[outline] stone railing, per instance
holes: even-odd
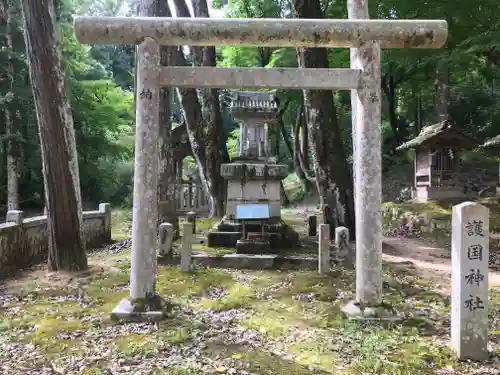
[[[177,212],[181,214],[193,211],[199,214],[205,213],[209,211],[209,204],[208,199],[202,186],[192,183],[190,184],[182,184],[178,187],[176,201],[177,199]]]
[[[47,259],[48,249],[47,216],[45,215],[27,218],[23,218],[23,211],[8,211],[6,218],[6,222],[0,224],[0,278],[4,277],[16,271],[35,264],[43,262]],[[103,244],[111,242],[111,206],[107,203],[102,203],[97,211],[83,211],[83,237],[88,248],[97,247]]]

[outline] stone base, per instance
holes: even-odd
[[[194,254],[192,257],[192,265],[200,267],[209,268],[249,269],[258,270],[264,269],[279,270],[312,270],[316,271],[318,268],[318,261],[317,257],[295,256],[282,256],[271,254],[226,254],[222,256],[203,254]],[[170,259],[158,258],[159,264],[165,265],[176,266],[180,265],[180,261],[181,257],[177,255]]]
[[[241,240],[241,239],[236,242],[236,252],[239,254],[256,254],[269,253],[271,249],[270,241],[268,241]]]
[[[417,186],[414,190],[413,195],[415,202],[426,202],[432,200],[441,200],[457,198],[467,198],[468,195],[466,191],[464,191],[464,187],[454,186]]]
[[[131,300],[127,299],[122,299],[112,312],[111,315],[111,319],[116,321],[135,322],[155,322],[160,321],[166,318],[167,314],[167,310],[165,307],[166,303],[162,300],[161,307],[157,310],[143,311],[139,311],[144,309],[139,309],[133,304]],[[156,308],[159,306],[153,306]],[[159,295],[157,298],[160,299]]]
[[[279,217],[275,217],[268,220],[269,234],[268,232],[270,246],[265,248],[261,246],[263,251],[271,251],[274,249],[293,248],[299,245],[299,235],[293,228],[288,225]],[[221,221],[216,227],[215,231],[209,232],[207,236],[207,243],[208,247],[223,247],[236,248],[238,241],[242,239],[242,225],[238,222],[225,217]],[[248,232],[261,232],[260,224],[250,224],[246,226]]]
[[[237,241],[241,239],[243,234],[242,232],[236,232],[219,231],[215,232],[209,232],[207,235],[207,247],[227,247],[232,248],[236,247]]]
[[[390,306],[382,304],[372,307],[363,307],[359,302],[355,301],[351,301],[341,309],[344,314],[345,314],[348,319],[352,320],[365,321],[369,321],[383,323],[396,323],[402,319]]]

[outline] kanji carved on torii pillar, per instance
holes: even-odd
[[[151,276],[156,248],[156,226],[150,218],[157,209],[157,179],[153,177],[157,147],[152,140],[156,140],[158,132],[158,86],[234,88],[238,89],[259,88],[352,90],[356,242],[356,303],[351,306],[362,306],[361,311],[366,311],[365,306],[375,306],[381,304],[382,290],[381,170],[381,133],[380,48],[440,48],[445,44],[448,32],[446,20],[368,20],[367,0],[348,0],[349,20],[319,19],[218,19],[196,18],[122,17],[79,17],[75,19],[76,37],[80,42],[90,44],[140,44],[138,67],[138,97],[136,113],[136,154],[132,246],[131,299],[143,299],[154,294],[154,280]],[[293,68],[275,69],[253,68],[179,67],[159,67],[158,45],[216,46],[221,45],[245,45],[279,47],[300,47],[351,48],[351,69],[313,69]]]

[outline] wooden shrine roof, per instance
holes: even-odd
[[[424,127],[420,132],[418,136],[399,146],[396,150],[402,150],[420,147],[431,147],[435,146],[440,147],[450,147],[462,149],[473,149],[479,146],[479,142],[475,139],[466,134],[452,125],[450,121],[446,120],[436,124]]]
[[[500,149],[500,135],[498,135],[485,141],[481,146],[481,148],[486,149]]]

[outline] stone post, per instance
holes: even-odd
[[[360,83],[357,90],[351,94],[352,107],[354,188],[356,229],[356,301],[366,306],[374,306],[381,303],[382,293],[382,228],[381,223],[382,183],[382,176],[381,129],[380,46],[378,41],[369,41],[364,43],[358,48],[351,48],[351,69],[361,69]],[[359,19],[368,18],[368,0],[348,0],[348,9],[349,19]]]
[[[489,357],[487,348],[488,338],[488,274],[489,252],[489,209],[482,205],[471,202],[465,202],[453,207],[452,214],[452,279],[451,346],[460,360],[483,360]]]
[[[186,222],[192,224],[192,234],[194,235],[196,232],[196,213],[193,211],[191,211],[186,214]]]
[[[245,150],[247,142],[247,137],[248,133],[247,126],[243,121],[240,126],[240,143],[239,156],[241,156],[245,155]]]
[[[335,230],[335,246],[336,252],[335,250],[336,257],[339,261],[345,265],[353,266],[354,260],[352,254],[352,249],[350,244],[350,240],[349,229],[345,227],[336,227]]]
[[[13,222],[17,224],[18,225],[22,225],[23,219],[23,215],[24,215],[23,211],[19,210],[11,210],[7,212],[6,217],[6,222]]]
[[[269,132],[269,128],[268,124],[265,124],[264,127],[263,144],[264,142],[264,154],[263,156],[267,158],[270,157],[270,147]]]
[[[104,240],[107,242],[111,242],[111,235],[112,231],[111,220],[111,207],[110,203],[103,203],[99,204],[99,211],[104,214]]]
[[[183,223],[183,228],[182,245],[181,254],[180,267],[181,271],[186,272],[190,270],[192,254],[192,250],[193,236],[192,231],[193,223]]]
[[[317,216],[313,215],[309,215],[307,221],[308,219],[308,236],[313,237],[315,237],[317,234]]]
[[[318,246],[319,250],[318,259],[318,271],[320,275],[324,275],[329,273],[330,269],[330,224],[319,224],[319,237]]]
[[[169,223],[162,223],[159,228],[160,242],[159,255],[163,257],[172,257],[172,247],[174,232],[173,224]]]

